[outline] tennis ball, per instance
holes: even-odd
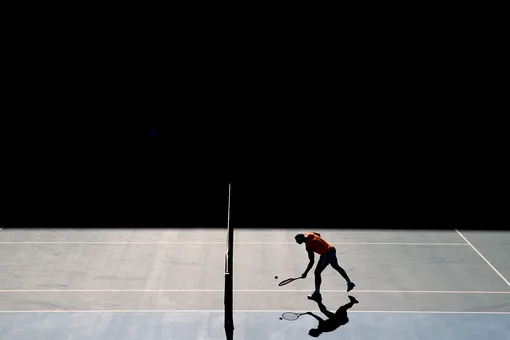
[[[278,276],[273,277],[276,279],[278,279]]]
[[[283,318],[281,317],[278,319],[283,320]]]

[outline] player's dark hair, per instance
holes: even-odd
[[[298,233],[295,237],[296,242],[300,243],[299,242],[299,241],[301,238],[301,242],[304,237],[304,234],[300,233],[299,235]]]

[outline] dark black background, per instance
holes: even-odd
[[[371,227],[441,227],[500,228],[507,226],[506,124],[500,115],[503,96],[499,82],[503,52],[495,34],[482,34],[474,23],[429,18],[413,25],[414,16],[398,22],[377,22],[307,27],[289,26],[271,29],[254,24],[240,31],[229,25],[214,25],[215,29],[171,25],[163,30],[156,22],[143,30],[116,25],[106,19],[106,25],[45,25],[43,29],[19,24],[11,26],[12,49],[2,121],[2,207],[0,215],[3,225],[164,225],[226,225],[228,184],[232,182],[232,221],[236,226]],[[497,32],[497,27],[485,26],[486,31]]]
[[[415,123],[414,127],[388,122],[389,118],[364,118],[360,121],[351,119],[348,128],[342,120],[316,119],[303,113],[304,120],[299,126],[287,127],[295,119],[291,116],[278,121],[270,117],[242,130],[234,125],[216,129],[212,125],[200,130],[193,123],[198,117],[186,122],[182,119],[139,120],[134,124],[93,121],[70,124],[57,119],[52,127],[45,119],[19,121],[11,126],[4,142],[2,206],[3,224],[50,225],[197,225],[226,226],[228,183],[232,183],[232,220],[237,226],[300,227],[421,227],[438,228],[459,225],[477,228],[505,227],[504,162],[496,136],[480,133],[481,125],[470,127],[469,133],[461,133],[457,121],[448,127],[435,121]]]

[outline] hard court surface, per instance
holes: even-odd
[[[336,246],[339,262],[357,286],[350,294],[360,301],[348,311],[349,322],[330,333],[323,333],[319,339],[419,339],[423,340],[442,339],[510,339],[510,232],[447,230],[317,230],[265,229],[236,229],[235,234],[234,263],[234,307],[235,339],[258,340],[281,339],[309,339],[308,330],[317,327],[317,320],[307,314],[294,321],[279,320],[281,313],[289,311],[303,312],[310,311],[324,318],[316,303],[305,298],[314,288],[313,270],[305,280],[299,280],[280,288],[277,283],[285,278],[298,276],[305,270],[308,259],[303,245],[296,245],[293,237],[297,232],[316,231]],[[46,340],[135,339],[152,340],[225,339],[223,320],[225,229],[14,229],[4,228],[0,233],[0,333],[2,340],[42,339]],[[349,301],[345,281],[329,266],[323,273],[322,292],[324,305],[332,312]]]

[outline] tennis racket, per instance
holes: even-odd
[[[294,321],[298,319],[301,316],[306,314],[308,313],[298,313],[290,312],[286,312],[282,314],[282,317],[286,320],[290,321]]]
[[[301,279],[302,279],[302,277],[299,277],[295,278],[289,278],[279,283],[279,286],[283,286],[288,284],[296,280]]]

